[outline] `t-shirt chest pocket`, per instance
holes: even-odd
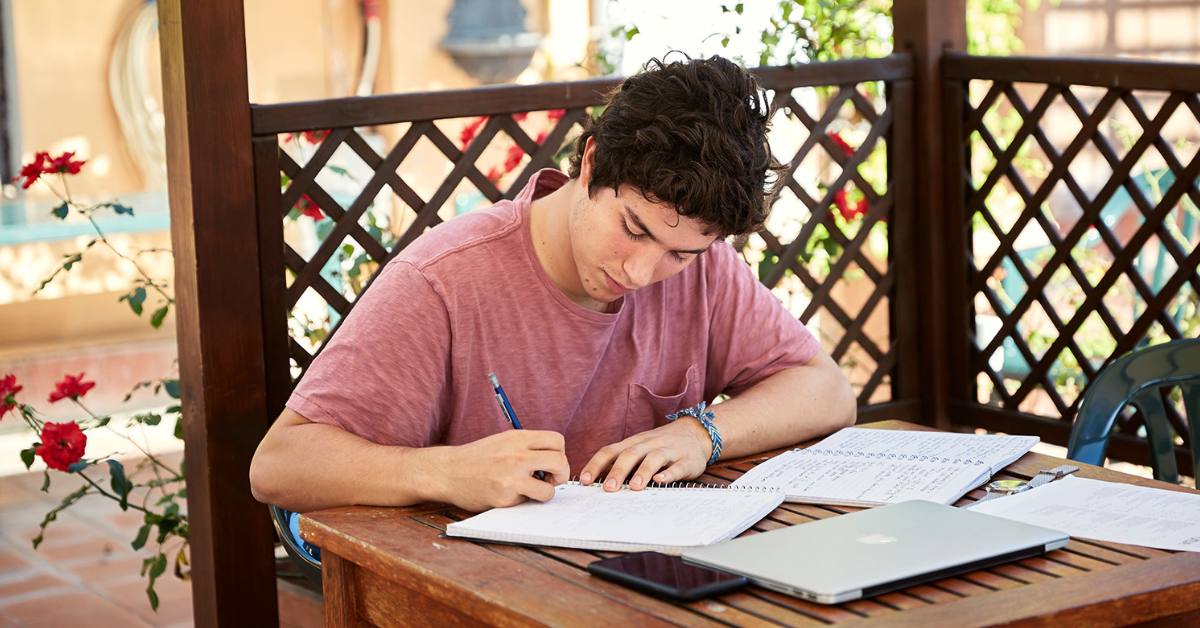
[[[703,389],[698,367],[694,364],[687,369],[683,383],[672,388],[668,386],[656,391],[637,383],[629,383],[624,438],[668,423],[666,415],[675,413],[680,410],[694,406],[703,400]]]

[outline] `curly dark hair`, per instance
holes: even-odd
[[[610,94],[601,113],[587,121],[570,158],[569,177],[578,178],[588,138],[594,138],[596,146],[588,192],[591,197],[599,187],[633,186],[650,202],[671,204],[680,215],[697,219],[720,237],[749,234],[760,229],[783,182],[785,168],[773,156],[767,141],[770,113],[767,99],[752,74],[723,57],[692,60],[684,55],[686,60],[667,62],[652,58],[639,74],[627,78]]]

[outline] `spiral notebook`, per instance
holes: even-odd
[[[792,450],[762,463],[734,482],[731,486],[773,488],[784,492],[788,502],[869,507],[917,499],[951,504],[969,491],[989,480],[991,476],[1030,450],[1040,440],[1035,436],[984,435],[855,428],[845,428],[809,448]]]
[[[777,490],[694,484],[653,486],[637,491],[626,488],[609,493],[600,484],[582,485],[576,481],[557,486],[554,498],[547,502],[528,501],[511,507],[494,509],[447,526],[447,536],[498,542],[607,551],[654,551],[677,555],[690,548],[705,546],[732,538],[763,518],[783,501],[783,494]]]

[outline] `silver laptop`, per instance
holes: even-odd
[[[928,501],[907,501],[739,538],[730,541],[687,551],[682,556],[688,562],[746,576],[761,586],[818,603],[833,604],[871,596],[937,579],[1032,556],[1068,545],[1066,533]]]

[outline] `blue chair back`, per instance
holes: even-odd
[[[1159,391],[1163,385],[1180,385],[1188,418],[1194,476],[1200,465],[1200,384],[1200,338],[1175,341],[1139,349],[1116,360],[1098,375],[1086,392],[1073,426],[1068,447],[1068,458],[1093,465],[1101,465],[1119,414],[1130,403],[1139,410],[1144,418],[1148,440],[1152,450],[1152,465],[1156,479],[1178,483],[1179,474],[1175,460],[1175,448],[1172,432]]]
[[[307,543],[300,538],[297,527],[298,515],[289,511],[270,504],[269,509],[279,538],[288,555],[304,576],[318,585],[322,585],[322,574],[320,549]]]

